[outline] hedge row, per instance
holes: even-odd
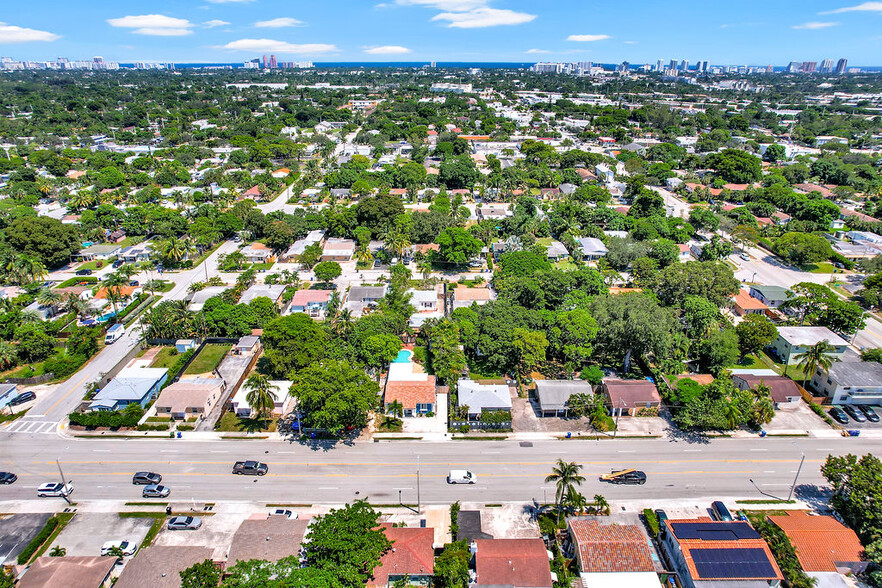
[[[60,522],[59,517],[53,516],[48,519],[46,523],[39,533],[38,533],[18,556],[17,561],[18,565],[25,565],[36,552],[47,540],[54,531]]]
[[[93,428],[105,427],[108,428],[116,428],[125,427],[132,428],[137,426],[144,414],[144,410],[139,404],[130,404],[121,411],[100,411],[81,413],[71,413],[69,416],[70,424]]]

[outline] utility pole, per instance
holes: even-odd
[[[418,456],[417,473],[417,498],[418,506],[417,511],[419,512],[421,508],[420,489],[420,456]]]
[[[788,497],[788,503],[792,498],[794,492],[796,484],[805,460],[805,453],[803,452],[800,464],[797,471],[792,485]]]
[[[62,497],[68,505],[72,504],[68,496],[67,491],[68,486],[66,481],[58,459],[57,457],[56,462],[61,478],[63,487],[62,490]]]

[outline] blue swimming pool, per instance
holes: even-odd
[[[409,350],[403,349],[399,351],[397,356],[393,363],[410,363],[413,352]]]

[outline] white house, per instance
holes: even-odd
[[[832,404],[859,404],[876,405],[882,403],[882,364],[875,362],[834,362],[826,373],[820,366],[813,376],[811,382],[811,387],[829,398]]]
[[[827,341],[832,347],[831,353],[836,359],[840,359],[845,352],[848,345],[846,341],[826,327],[778,327],[778,338],[772,343],[771,347],[779,358],[786,364],[796,363],[797,356],[804,353],[811,347],[821,341]]]

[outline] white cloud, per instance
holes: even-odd
[[[401,46],[381,46],[377,47],[364,47],[363,49],[364,53],[374,55],[397,55],[408,54],[412,52],[409,48]]]
[[[482,28],[506,25],[518,25],[533,21],[537,16],[505,9],[496,9],[484,7],[465,12],[449,12],[441,13],[433,17],[431,21],[449,21],[448,28]]]
[[[150,15],[126,16],[121,18],[109,19],[106,21],[113,27],[135,29],[131,32],[137,34],[155,36],[184,36],[192,33],[191,29],[194,25],[189,20],[165,16],[166,15],[152,14]]]
[[[533,48],[526,51],[524,52],[527,54],[548,54],[553,53],[549,50],[547,50],[541,49]]]
[[[834,14],[850,12],[882,12],[882,2],[874,1],[870,1],[855,6],[845,7],[839,9],[818,13],[823,15],[830,14]]]
[[[213,28],[221,26],[226,26],[232,24],[229,22],[217,19],[212,19],[201,24],[205,28]]]
[[[570,35],[567,39],[567,41],[584,42],[594,42],[604,40],[611,38],[609,35],[601,34],[587,34],[583,35]]]
[[[267,39],[239,39],[218,48],[231,51],[254,52],[268,52],[284,54],[318,54],[335,52],[340,50],[333,44],[294,44],[282,41]]]
[[[807,22],[799,25],[795,25],[791,28],[799,30],[817,30],[836,26],[840,23],[832,22]]]
[[[488,0],[396,0],[397,5],[410,6],[424,6],[444,11],[457,12],[464,12],[487,6]]]
[[[635,45],[639,43],[636,41],[624,41],[624,44],[633,45]]]
[[[0,22],[0,44],[8,44],[32,42],[49,42],[57,40],[60,36],[49,32],[15,26]]]
[[[259,21],[254,23],[254,26],[260,28],[278,28],[302,26],[305,24],[300,20],[288,17],[282,17],[264,21]]]

